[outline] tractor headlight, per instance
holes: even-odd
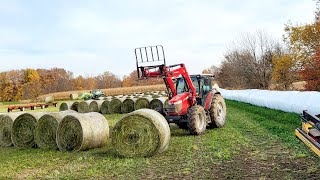
[[[182,109],[182,100],[180,100],[174,103],[176,113],[179,113]]]
[[[174,103],[172,104],[177,105],[182,104],[182,100],[180,100]]]

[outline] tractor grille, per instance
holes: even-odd
[[[168,114],[175,113],[176,111],[176,109],[175,105],[165,105],[164,110],[165,113]]]

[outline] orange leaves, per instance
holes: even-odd
[[[302,77],[307,83],[305,86],[306,91],[307,90],[320,91],[320,50],[318,50],[314,57],[312,61],[305,65],[305,68],[301,71],[301,75]]]

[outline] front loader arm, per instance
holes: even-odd
[[[163,78],[167,88],[169,92],[169,99],[177,95],[177,90],[175,85],[174,78],[183,77],[189,90],[191,94],[190,96],[191,104],[195,104],[196,100],[196,90],[188,73],[186,69],[184,64],[179,64],[168,66],[166,66],[165,54],[164,53],[163,46],[157,45],[158,46],[153,46],[137,48],[135,49],[136,63],[137,69],[138,79],[159,78],[159,77]]]

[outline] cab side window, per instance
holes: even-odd
[[[177,78],[176,86],[177,90],[177,94],[180,94],[186,91],[186,87],[185,82],[183,78],[179,78],[178,80]]]
[[[197,79],[192,79],[192,82],[196,90],[196,93],[199,94],[200,93],[200,89],[199,84]]]
[[[211,85],[210,79],[206,79],[208,78],[204,79],[203,84],[203,93],[205,94],[209,92],[209,90],[210,92],[212,88]]]

